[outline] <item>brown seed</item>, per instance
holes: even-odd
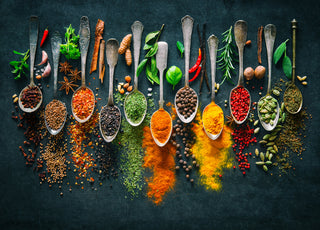
[[[133,88],[132,86],[129,86],[127,89],[128,92],[131,92]]]
[[[124,94],[125,92],[123,88],[122,88],[119,90],[120,94]]]

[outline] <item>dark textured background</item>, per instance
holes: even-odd
[[[0,70],[2,77],[0,96],[2,120],[0,128],[1,132],[0,169],[0,229],[191,229],[317,229],[320,223],[319,180],[320,169],[319,158],[319,94],[318,90],[320,50],[319,42],[320,32],[319,5],[318,1],[287,1],[283,0],[261,1],[246,0],[186,1],[94,1],[66,1],[62,0],[50,1],[1,1],[0,6],[1,23]],[[291,19],[296,18],[298,22],[297,45],[297,75],[308,75],[308,87],[301,87],[304,97],[304,103],[315,118],[308,124],[305,142],[306,150],[301,161],[297,157],[293,159],[297,170],[281,177],[276,176],[277,168],[274,176],[267,175],[260,169],[253,166],[245,178],[238,171],[228,170],[224,174],[222,191],[218,192],[207,191],[201,186],[192,187],[185,181],[183,173],[179,174],[174,191],[168,193],[162,205],[156,207],[143,196],[133,200],[125,199],[126,192],[119,181],[111,181],[113,189],[109,189],[108,182],[93,192],[89,185],[83,190],[74,188],[71,194],[67,190],[67,185],[63,186],[64,196],[60,198],[57,186],[51,189],[46,185],[39,186],[37,175],[29,168],[25,167],[23,158],[18,150],[18,146],[23,140],[23,135],[9,115],[13,107],[11,96],[21,90],[27,82],[26,78],[14,81],[8,62],[17,58],[11,50],[25,51],[29,48],[28,23],[30,15],[38,15],[40,19],[40,40],[44,29],[48,26],[51,33],[56,30],[64,33],[64,28],[71,23],[78,32],[80,16],[86,15],[90,18],[91,38],[87,66],[88,71],[93,50],[95,25],[98,18],[105,21],[104,40],[114,37],[120,41],[122,37],[131,31],[130,27],[134,20],[140,20],[144,25],[143,40],[147,33],[159,29],[162,23],[167,24],[160,39],[169,43],[168,66],[177,65],[183,70],[184,64],[176,49],[175,42],[182,39],[180,19],[187,13],[195,19],[195,23],[207,23],[207,37],[213,33],[221,39],[221,33],[234,24],[237,19],[245,19],[248,23],[248,38],[254,42],[251,46],[245,49],[244,66],[256,66],[256,34],[258,26],[272,23],[277,26],[276,48],[284,39],[291,38]],[[121,78],[132,72],[131,68],[125,67],[123,55],[121,56],[114,76]],[[225,83],[215,99],[223,108],[223,101],[227,98],[232,85]],[[191,53],[191,64],[195,61],[199,44],[197,35],[194,29]],[[52,100],[52,87],[53,77],[44,80],[52,85],[49,89],[44,87],[44,105]],[[165,82],[165,101],[173,101],[174,92]],[[101,87],[100,96],[104,99],[98,103],[98,108],[106,103],[107,83]],[[87,77],[93,89],[101,84],[91,76],[97,77],[97,72]],[[280,68],[273,66],[273,81],[284,75]],[[139,82],[141,90],[146,94],[149,84],[145,78],[141,78]],[[204,106],[209,103],[209,97],[205,94],[199,98]],[[61,100],[70,105],[71,94],[68,98],[60,91]],[[50,43],[48,40],[44,47],[51,59]],[[258,100],[258,89],[250,92],[254,100]],[[263,43],[263,64],[267,66],[265,46]],[[258,86],[262,85],[266,87],[266,77],[263,81],[250,83]],[[37,49],[36,64],[41,60],[41,49]],[[291,41],[289,41],[287,54],[291,57]],[[191,86],[198,91],[198,82]],[[219,70],[216,77],[221,81],[221,74]],[[182,87],[182,82],[176,88]],[[237,80],[237,73],[233,79]]]

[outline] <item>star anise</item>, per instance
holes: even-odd
[[[229,125],[227,126],[232,127],[235,123],[235,122],[232,116],[228,116],[227,114],[226,119],[227,117],[226,125]]]
[[[60,68],[59,66],[60,72],[64,72],[64,74],[68,74],[66,73],[70,72],[72,66],[66,61],[64,63],[60,63]]]
[[[70,74],[68,76],[72,77],[69,79],[74,82],[78,81],[76,80],[81,80],[81,75],[80,77],[81,71],[78,71],[78,68],[73,69],[75,70],[70,70]]]
[[[74,87],[78,87],[78,85],[73,83],[73,81],[69,81],[67,77],[65,75],[64,77],[64,81],[59,81],[59,84],[62,84],[61,88],[58,90],[62,90],[65,89],[67,96],[68,94],[70,89],[74,92],[73,86]]]

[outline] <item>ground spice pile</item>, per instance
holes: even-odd
[[[200,175],[200,182],[208,189],[217,190],[221,189],[221,177],[223,169],[232,167],[232,158],[229,153],[232,143],[231,135],[232,129],[226,126],[224,128],[220,136],[217,140],[213,141],[208,137],[203,129],[200,113],[198,111],[196,118],[196,122],[193,122],[192,130],[196,136],[196,140],[191,149],[192,152],[200,167],[199,171]]]
[[[95,161],[93,157],[93,154],[89,154],[86,150],[87,147],[92,148],[94,147],[93,142],[89,139],[92,135],[94,129],[98,123],[98,113],[94,112],[91,118],[87,122],[83,123],[76,122],[74,119],[69,125],[68,129],[70,136],[70,143],[72,144],[71,153],[71,157],[73,161],[75,169],[73,170],[79,174],[75,179],[86,178],[90,181],[89,175],[95,165]]]
[[[171,118],[168,112],[167,112],[162,108],[161,108],[153,114],[151,120],[151,127],[152,133],[154,137],[157,141],[161,143],[165,143],[168,139],[172,129],[172,123]]]
[[[172,143],[168,143],[163,147],[159,147],[153,140],[149,126],[145,126],[143,130],[144,134],[143,142],[142,146],[145,150],[144,162],[143,167],[148,168],[152,171],[153,175],[146,179],[148,186],[148,190],[147,195],[154,203],[158,205],[163,201],[163,197],[167,192],[173,188],[176,180],[175,173],[175,162],[174,155],[175,157],[176,148]]]

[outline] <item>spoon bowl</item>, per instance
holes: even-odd
[[[156,56],[156,64],[159,71],[160,77],[160,93],[159,108],[160,109],[153,113],[153,114],[151,118],[150,127],[151,133],[154,140],[157,145],[161,147],[165,146],[169,140],[171,136],[172,132],[172,119],[169,113],[163,109],[164,102],[163,95],[163,73],[164,71],[167,67],[168,45],[166,42],[158,42],[158,50]],[[157,113],[165,113],[160,117],[165,118],[166,115],[166,117],[170,118],[170,131],[168,137],[163,142],[159,141],[157,137],[156,136],[157,133],[154,131],[152,127],[153,127],[154,123],[158,122],[155,117],[156,112]],[[162,132],[165,130],[161,130]]]
[[[190,123],[195,117],[197,112],[199,101],[196,91],[189,87],[189,69],[191,41],[191,37],[193,28],[193,24],[194,22],[193,18],[188,15],[185,15],[181,20],[183,36],[184,43],[185,49],[185,86],[177,91],[174,102],[176,111],[179,118],[183,123]],[[191,94],[196,95],[197,100],[194,109],[194,111],[187,117],[180,113],[179,110],[177,103],[177,99],[179,95],[183,90],[188,90],[190,95]],[[189,102],[190,104],[190,99]]]
[[[208,39],[208,43],[209,51],[210,56],[211,68],[212,86],[211,103],[207,105],[203,111],[203,118],[202,116],[203,125],[205,132],[210,139],[215,140],[220,136],[223,130],[224,119],[223,112],[223,111],[220,106],[214,103],[215,99],[215,94],[214,87],[215,83],[216,67],[216,58],[218,46],[218,39],[215,35],[211,35]],[[221,113],[222,111],[222,120],[219,120],[222,124],[221,129],[216,134],[209,132],[209,127],[205,126],[204,118],[206,114],[212,107],[217,111],[217,110]],[[217,125],[221,125],[221,124],[217,123],[219,124],[214,124]],[[212,106],[217,106],[215,107]]]
[[[99,119],[99,126],[100,132],[103,138],[106,142],[111,142],[114,140],[118,133],[120,128],[121,120],[121,113],[120,109],[116,106],[114,105],[113,96],[113,86],[114,70],[118,60],[118,54],[119,44],[117,40],[113,38],[112,38],[107,41],[106,46],[106,52],[107,62],[109,66],[109,92],[108,103],[100,110]],[[103,114],[107,109],[108,113],[104,116],[110,116],[106,121],[105,125],[111,129],[115,129],[115,132],[111,135],[107,135],[103,129],[104,124],[104,120],[101,118],[101,114]],[[116,128],[111,126],[116,125]]]
[[[279,104],[277,100],[273,97],[272,97],[270,92],[271,90],[271,76],[272,70],[271,72],[272,66],[272,60],[274,43],[276,35],[276,28],[273,24],[269,24],[265,26],[264,31],[266,46],[267,50],[268,64],[268,85],[267,94],[266,96],[261,98],[258,103],[258,116],[261,124],[266,131],[272,131],[276,126],[278,122],[279,118]],[[260,108],[259,106],[266,98],[267,97],[271,98],[272,101],[276,102],[276,110],[277,110],[275,119],[273,119],[273,123],[264,121],[261,113],[260,112]]]
[[[240,125],[241,124],[245,122],[248,117],[250,109],[251,101],[251,96],[248,90],[244,87],[243,72],[243,54],[244,48],[247,38],[247,22],[246,22],[242,20],[239,20],[235,23],[234,28],[234,34],[236,43],[238,48],[239,58],[239,76],[238,85],[232,89],[229,96],[230,108],[231,115],[236,124]],[[245,92],[249,95],[248,106],[248,110],[245,115],[247,115],[241,120],[239,120],[234,116],[232,106],[232,100],[231,102],[232,97],[232,93],[236,91],[238,88],[239,90],[241,86]]]
[[[140,51],[141,45],[141,40],[143,29],[143,24],[139,21],[135,21],[132,25],[131,27],[133,35],[134,58],[134,90],[127,95],[125,99],[124,106],[124,111],[126,119],[130,125],[135,126],[139,126],[143,121],[146,115],[147,107],[147,102],[146,98],[143,93],[138,90],[138,83],[137,70],[139,62]],[[143,115],[139,121],[137,122],[132,121],[129,117],[126,110],[128,98],[132,96],[133,93],[137,93],[143,96],[142,103],[146,103],[145,109]]]
[[[298,92],[299,96],[301,99],[301,101],[299,107],[296,111],[291,111],[287,104],[288,103],[284,103],[286,109],[289,113],[294,115],[295,114],[299,113],[302,107],[303,103],[303,99],[302,94],[298,87],[293,83],[293,84],[291,83],[287,88],[284,93],[284,99],[290,90],[294,90]]]
[[[31,113],[35,111],[39,108],[42,103],[43,99],[43,97],[42,93],[40,89],[34,82],[34,67],[35,57],[37,45],[39,28],[39,20],[37,16],[32,16],[30,17],[29,28],[29,33],[30,53],[30,84],[20,91],[18,103],[21,110],[27,113]],[[24,93],[24,91],[28,90],[31,87],[35,87],[40,94],[40,99],[36,106],[32,108],[25,107],[22,102],[22,98]]]
[[[89,21],[88,17],[84,16],[82,16],[80,20],[80,27],[79,31],[80,37],[79,41],[81,56],[81,79],[82,83],[80,87],[73,93],[72,99],[71,101],[72,113],[74,117],[78,122],[83,123],[89,120],[91,117],[94,111],[95,103],[95,96],[92,90],[86,86],[85,79],[85,71],[87,55],[90,41],[90,32]],[[80,90],[85,90],[85,88],[89,90],[93,97],[93,105],[92,110],[88,116],[84,118],[80,118],[76,113],[74,109],[75,105],[74,106],[74,101],[75,95],[77,95]]]

